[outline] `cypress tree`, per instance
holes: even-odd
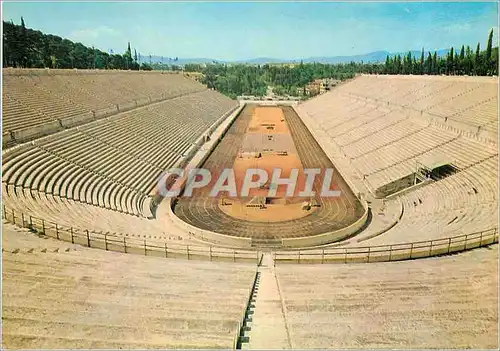
[[[477,75],[482,75],[481,64],[480,47],[480,43],[478,42],[475,55],[474,64],[474,74]]]
[[[437,56],[437,52],[434,52],[432,62],[432,74],[435,75],[440,73],[439,70],[439,66]]]
[[[454,73],[454,49],[452,46],[448,55],[447,64],[447,74],[451,74],[450,75]]]
[[[484,74],[488,74],[493,71],[493,68],[491,64],[492,52],[493,29],[491,29],[489,35],[488,40],[485,57],[484,68],[483,70]]]
[[[429,51],[428,54],[428,56],[425,65],[425,74],[432,74],[432,55]]]
[[[464,66],[465,74],[470,75],[472,74],[472,63],[473,65],[472,58],[473,54],[471,49],[468,45],[466,49],[465,64]]]
[[[25,68],[26,67],[28,66],[28,42],[27,33],[24,20],[22,16],[21,19],[21,24],[19,38],[19,46],[20,62],[21,66]]]
[[[458,66],[459,74],[464,74],[465,70],[465,47],[463,44],[460,51],[460,55],[458,61]]]
[[[132,58],[131,51],[130,42],[128,42],[128,46],[126,51],[124,55],[125,63],[126,67],[124,68],[129,69],[130,69],[132,65]]]
[[[421,51],[420,66],[420,70],[419,74],[424,74],[424,49],[423,46]]]
[[[409,51],[407,57],[406,55],[405,64],[404,74],[411,74],[412,72],[412,58],[411,51]]]

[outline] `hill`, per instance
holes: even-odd
[[[300,63],[301,61],[305,63],[313,63],[313,62],[329,64],[348,63],[352,62],[359,63],[363,62],[368,63],[380,63],[384,62],[387,56],[394,56],[399,55],[403,56],[408,54],[408,52],[397,52],[393,53],[386,51],[377,51],[359,55],[339,56],[327,56],[300,58],[283,58],[262,57],[240,60],[221,60],[214,58],[178,58],[177,62],[174,58],[165,56],[151,55],[151,63],[178,64],[176,65],[182,66],[186,64],[205,64],[214,62],[232,64],[267,64],[290,63]],[[447,55],[450,49],[441,49],[436,51],[439,57],[443,57]],[[150,63],[149,55],[147,56],[141,56],[139,63]],[[421,51],[415,50],[411,50],[412,56],[420,57]],[[425,55],[426,57],[429,51],[425,51]]]

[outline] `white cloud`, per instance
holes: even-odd
[[[100,26],[95,28],[89,28],[76,30],[71,32],[68,36],[71,40],[78,42],[82,42],[84,44],[90,45],[97,41],[102,41],[102,39],[107,39],[114,38],[118,37],[120,33],[116,30],[107,26]]]
[[[444,29],[450,33],[454,34],[455,33],[461,33],[465,31],[468,31],[472,29],[472,27],[470,23],[455,23],[444,27]]]

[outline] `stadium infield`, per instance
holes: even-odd
[[[288,106],[280,106],[286,125],[276,128],[279,134],[290,132],[298,158],[295,163],[301,168],[319,168],[323,170],[329,168],[334,169],[332,183],[342,194],[338,197],[315,197],[319,206],[308,211],[306,215],[302,213],[283,216],[284,221],[277,221],[275,216],[262,215],[262,211],[267,211],[276,204],[260,208],[253,208],[230,215],[231,211],[221,210],[221,197],[208,197],[211,186],[195,191],[192,197],[181,197],[175,202],[173,210],[179,218],[188,223],[199,228],[223,234],[262,240],[273,240],[286,238],[303,237],[339,230],[352,224],[362,216],[364,210],[361,204],[320,147],[292,108]],[[222,169],[235,167],[244,145],[245,138],[250,133],[254,133],[259,131],[253,124],[267,118],[265,114],[259,114],[262,118],[255,118],[255,111],[260,108],[255,105],[247,105],[235,120],[219,143],[201,167],[210,170],[212,174],[212,184],[217,179],[217,175]],[[314,190],[319,190],[322,183],[321,177],[317,177],[314,186]],[[235,174],[237,185],[241,180],[241,170]],[[286,211],[286,205],[282,205],[280,212]],[[254,168],[253,162],[249,163],[248,168]],[[251,211],[257,211],[261,214],[252,215]],[[300,212],[296,208],[291,211]]]

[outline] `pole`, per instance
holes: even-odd
[[[87,236],[87,242],[89,248],[90,246],[90,242],[89,231],[87,228],[86,232]]]

